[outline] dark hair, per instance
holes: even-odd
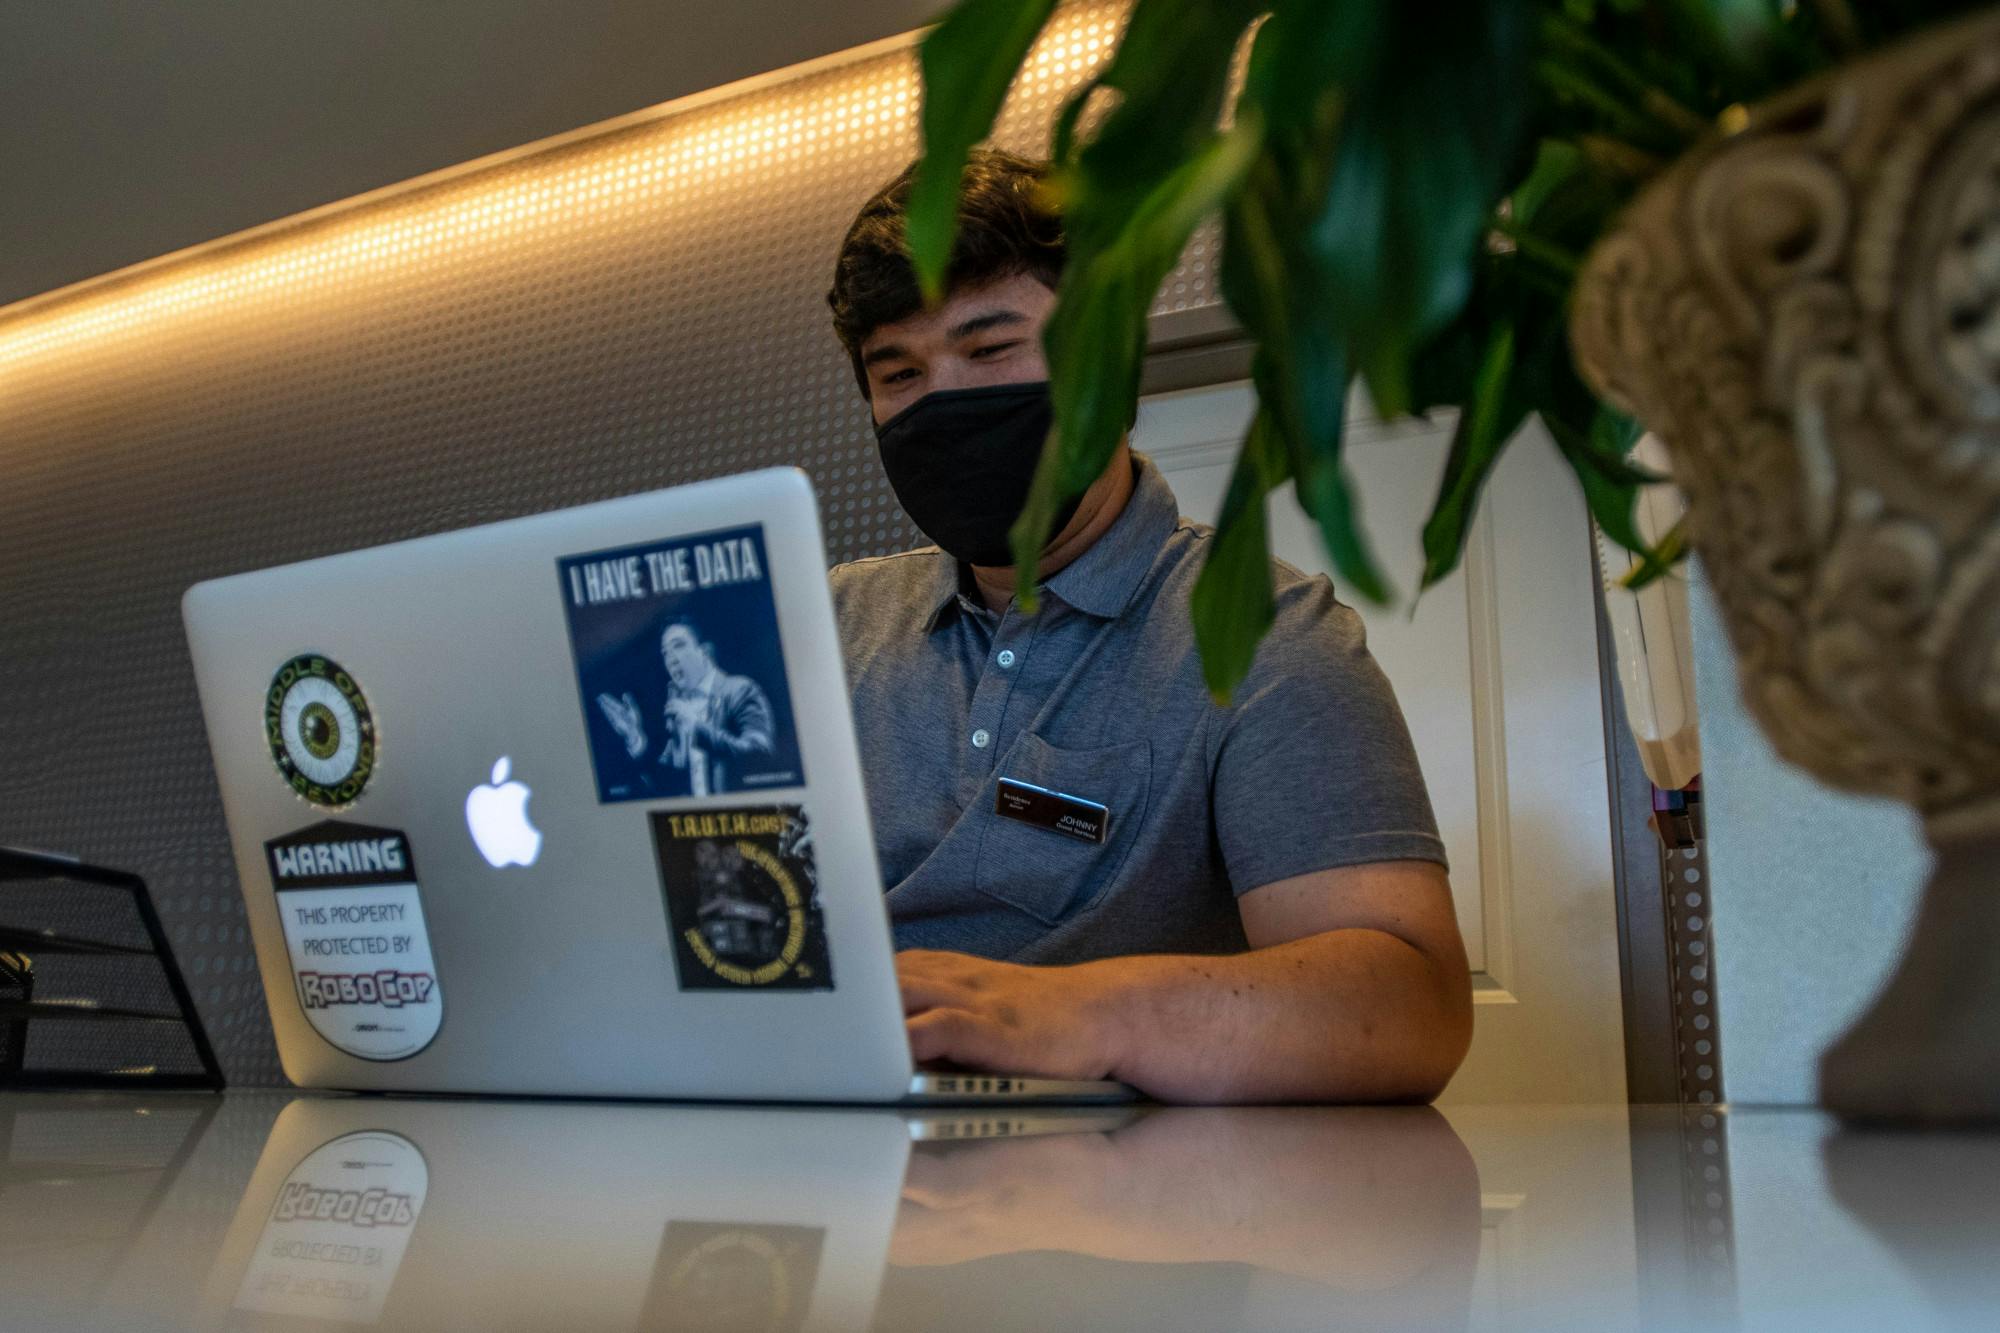
[[[687,617],[673,617],[663,624],[659,637],[660,648],[664,649],[664,639],[673,629],[678,628],[685,630],[694,644],[712,658],[713,654],[713,644],[704,639],[696,625]]]
[[[992,149],[973,150],[962,177],[959,226],[947,272],[947,291],[1028,273],[1053,290],[1061,273],[1065,254],[1060,215],[1046,202],[1041,188],[1049,170],[1048,164]],[[863,396],[870,394],[860,351],[861,343],[878,328],[918,313],[924,305],[907,249],[905,217],[914,167],[913,162],[866,202],[847,231],[837,255],[833,285],[827,296],[837,337],[849,355]]]

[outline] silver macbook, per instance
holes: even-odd
[[[1143,1112],[1131,1107],[894,1111],[882,1109],[600,1105],[307,1096],[278,1113],[205,1282],[200,1327],[293,1327],[293,1318],[390,1329],[478,1328],[859,1330],[872,1326],[911,1154],[947,1153],[972,1140],[1054,1134],[1110,1134]]]
[[[813,491],[803,472],[778,468],[201,583],[182,603],[207,729],[283,1068],[300,1087],[452,1092],[848,1102],[1129,1099],[1129,1088],[988,1074],[919,1074],[911,1064]]]

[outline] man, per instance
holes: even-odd
[[[676,619],[663,630],[660,647],[669,685],[663,714],[667,738],[657,762],[688,770],[691,796],[703,796],[733,790],[732,760],[772,756],[774,751],[772,711],[766,695],[752,679],[723,673],[713,660],[712,648],[700,640],[691,622]],[[634,759],[646,749],[648,741],[639,705],[628,692],[621,700],[601,693],[597,702]]]
[[[1060,222],[1040,201],[1041,164],[986,151],[969,164],[945,302],[923,308],[902,237],[908,170],[863,206],[842,245],[828,302],[875,421],[884,467],[903,507],[938,547],[840,566],[831,574],[892,918],[909,1035],[917,1060],[1056,1077],[1118,1077],[1164,1100],[1428,1100],[1462,1060],[1472,1030],[1468,973],[1431,810],[1405,725],[1353,612],[1336,601],[1328,581],[1276,564],[1278,619],[1231,708],[1211,702],[1193,648],[1188,602],[1213,532],[1183,519],[1163,477],[1123,440],[1107,469],[1060,520],[1040,560],[1041,612],[1020,613],[1006,542],[1051,418],[1041,334],[1064,256]]]

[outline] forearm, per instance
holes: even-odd
[[[1464,1055],[1471,1031],[1469,980],[1462,967],[1439,962],[1387,931],[1340,929],[1233,956],[1150,955],[1100,960],[1077,967],[1112,1043],[1112,1075],[1164,1100],[1210,1102],[1428,1100],[1439,1092]]]

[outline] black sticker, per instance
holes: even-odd
[[[817,875],[808,822],[802,808],[789,805],[650,814],[680,990],[784,989],[831,990],[834,986],[817,887]]]
[[[825,1233],[823,1228],[781,1224],[673,1221],[666,1224],[647,1297],[636,1327],[663,1330],[755,1330],[759,1333],[796,1333],[803,1326],[814,1289]]]
[[[1008,778],[1001,778],[998,783],[995,806],[996,814],[1088,842],[1102,843],[1108,835],[1110,820],[1108,808],[1104,805]]]
[[[335,810],[344,809],[360,797],[377,764],[378,746],[375,723],[368,700],[353,676],[324,655],[302,654],[284,663],[275,673],[265,701],[264,722],[266,738],[278,770],[295,793],[312,804]]]
[[[559,558],[558,570],[600,803],[702,796],[803,785],[803,776],[761,525]]]
[[[299,1002],[312,1028],[338,1049],[363,1059],[393,1062],[419,1053],[435,1038],[442,1021],[442,1003],[409,840],[402,831],[328,820],[266,843],[266,852]]]

